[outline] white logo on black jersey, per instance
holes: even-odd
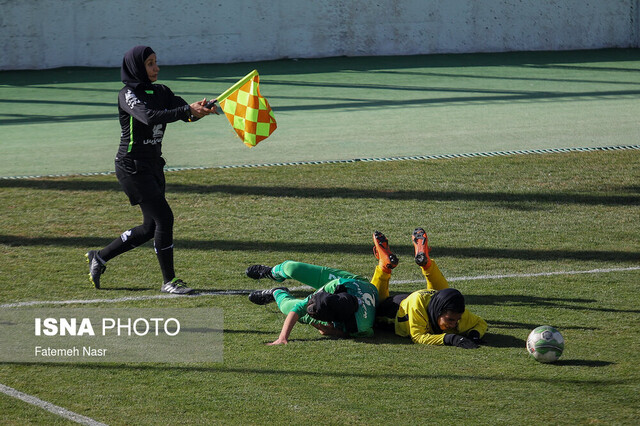
[[[164,131],[163,130],[163,126],[162,124],[158,124],[153,126],[152,133],[152,138],[143,140],[143,144],[147,144],[154,145],[162,143],[163,135]]]
[[[159,124],[154,126],[152,131],[153,133],[153,138],[162,138],[163,136],[162,124]]]
[[[134,109],[134,105],[142,103],[140,101],[130,89],[125,93],[125,101],[130,108],[130,109]]]

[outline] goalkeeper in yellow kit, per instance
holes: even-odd
[[[422,228],[417,228],[412,235],[415,253],[415,261],[420,266],[427,283],[427,288],[408,294],[401,294],[389,297],[389,281],[392,270],[398,263],[397,257],[390,251],[388,241],[382,233],[376,231],[373,236],[374,244],[374,254],[379,261],[371,282],[378,290],[380,303],[377,308],[376,316],[393,324],[397,335],[411,338],[414,343],[455,346],[467,349],[477,348],[487,329],[486,321],[466,309],[463,295],[457,290],[450,288],[435,261],[430,258],[427,234]]]

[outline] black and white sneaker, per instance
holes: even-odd
[[[271,273],[272,267],[264,265],[252,265],[247,268],[246,273],[247,277],[258,280],[259,279],[267,278],[275,281],[276,280]]]
[[[173,294],[184,295],[192,294],[195,291],[191,288],[187,287],[185,283],[181,279],[175,278],[173,280],[162,285],[161,292]]]
[[[106,270],[106,262],[101,258],[96,250],[91,250],[85,254],[86,259],[90,266],[89,279],[96,289],[100,289],[100,277]]]
[[[282,290],[288,293],[289,289],[285,287],[278,287],[273,289],[261,290],[257,290],[252,292],[249,296],[249,300],[253,303],[259,305],[264,305],[275,301],[274,292],[277,290]]]

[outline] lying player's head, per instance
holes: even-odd
[[[449,288],[438,291],[429,302],[427,309],[428,316],[432,327],[437,326],[441,332],[448,330],[455,329],[465,310],[465,301],[463,295],[456,289]],[[434,331],[439,332],[436,328]]]
[[[345,322],[352,319],[359,306],[358,299],[350,294],[343,292],[333,294],[320,290],[312,295],[307,306],[307,313],[313,318],[322,321],[332,322],[330,321]]]

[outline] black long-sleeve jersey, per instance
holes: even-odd
[[[167,124],[179,120],[188,121],[190,114],[190,108],[186,101],[172,92],[166,85],[154,84],[133,89],[127,86],[120,90],[118,98],[118,106],[121,129],[120,143],[116,159],[127,157],[138,160],[143,159],[153,159],[160,158],[162,154],[161,147],[164,134]]]

